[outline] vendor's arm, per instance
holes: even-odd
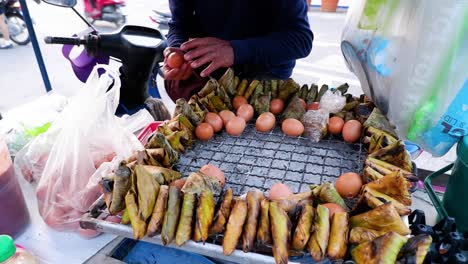
[[[172,17],[168,24],[169,26],[169,31],[167,37],[168,46],[173,47],[180,47],[180,45],[189,39],[192,25],[193,25],[194,7],[194,1],[184,0],[169,0],[169,5]]]
[[[312,48],[313,34],[310,28],[307,15],[308,8],[305,0],[278,0],[273,2],[272,6],[275,14],[278,14],[274,18],[273,24],[274,32],[267,35],[241,40],[236,40],[230,41],[234,51],[234,64],[278,64],[287,61],[307,57],[310,53]]]
[[[164,56],[163,75],[166,80],[185,80],[191,75],[192,69],[188,63],[184,63],[179,69],[172,69],[167,66],[166,61],[170,53],[175,52],[183,54],[185,53],[179,49],[181,44],[189,39],[194,9],[193,1],[179,0],[169,0],[169,3],[172,17],[169,23],[169,30],[167,40],[169,48],[165,49]]]

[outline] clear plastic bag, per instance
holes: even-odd
[[[468,31],[468,2],[457,0],[438,1],[432,0],[403,1],[398,0],[355,0],[350,7],[342,37],[342,49],[349,67],[358,77],[364,91],[396,126],[399,136],[418,143],[426,150],[436,156],[444,155],[458,141],[468,133],[468,113],[466,105],[468,101]]]
[[[341,92],[337,91],[335,91],[327,90],[320,100],[320,108],[330,113],[336,114],[337,113],[341,111],[346,104],[346,97],[342,96]]]
[[[102,65],[97,65],[88,79],[84,88],[73,98],[68,106],[54,123],[49,131],[42,135],[44,150],[52,144],[49,154],[36,191],[40,213],[45,222],[54,229],[61,230],[78,230],[80,217],[100,195],[98,184],[101,177],[109,173],[120,161],[129,156],[135,151],[143,149],[143,147],[133,134],[121,126],[119,120],[114,114],[119,102],[120,88],[120,80],[118,74],[109,67]],[[101,68],[107,72],[99,77],[97,72]],[[108,89],[112,84],[112,88]]]
[[[304,131],[303,136],[308,138],[315,142],[319,142],[327,133],[327,127],[329,116],[329,112],[323,109],[317,110],[310,110],[305,113],[303,117],[302,123],[304,124]]]

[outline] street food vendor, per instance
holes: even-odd
[[[165,62],[167,61],[167,56],[173,52],[184,54],[184,62],[181,67],[172,69],[165,63],[163,68],[166,89],[170,97],[174,100],[181,98],[188,98],[204,85],[208,76],[218,77],[223,68],[233,67],[236,73],[244,78],[267,78],[286,79],[290,77],[294,68],[296,59],[308,56],[312,48],[313,34],[310,28],[307,15],[308,8],[305,0],[291,0],[257,1],[246,0],[232,1],[206,0],[169,0],[172,19],[169,24],[169,32],[167,39],[169,48],[165,52]]]

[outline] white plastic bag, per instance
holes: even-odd
[[[346,97],[342,96],[341,92],[338,91],[334,92],[330,90],[327,90],[320,100],[320,109],[322,109],[328,112],[328,113],[332,113],[335,114],[341,111],[346,104]]]
[[[78,230],[80,217],[100,195],[98,183],[102,176],[110,172],[120,161],[129,156],[135,151],[143,149],[143,147],[132,133],[121,126],[119,120],[114,114],[119,102],[120,88],[120,80],[117,72],[107,66],[97,65],[86,82],[85,86],[70,103],[48,132],[44,133],[44,138],[55,132],[51,138],[55,138],[36,191],[40,213],[45,222],[54,229],[61,230]],[[99,76],[97,70],[101,68],[107,72]],[[112,83],[112,88],[108,90]],[[58,129],[53,129],[56,125]]]
[[[468,1],[458,0],[418,0],[414,1],[392,0],[354,0],[348,12],[348,16],[342,38],[342,49],[349,67],[358,77],[364,91],[396,126],[399,136],[418,143],[426,150],[437,156],[444,155],[458,141],[468,133],[468,39]]]

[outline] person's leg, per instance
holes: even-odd
[[[5,21],[6,18],[4,14],[4,8],[2,7],[0,7],[0,32],[2,33],[4,40],[5,38],[5,43],[2,45],[0,45],[0,48],[9,48],[13,46],[13,45],[10,40],[10,37],[8,27]]]

